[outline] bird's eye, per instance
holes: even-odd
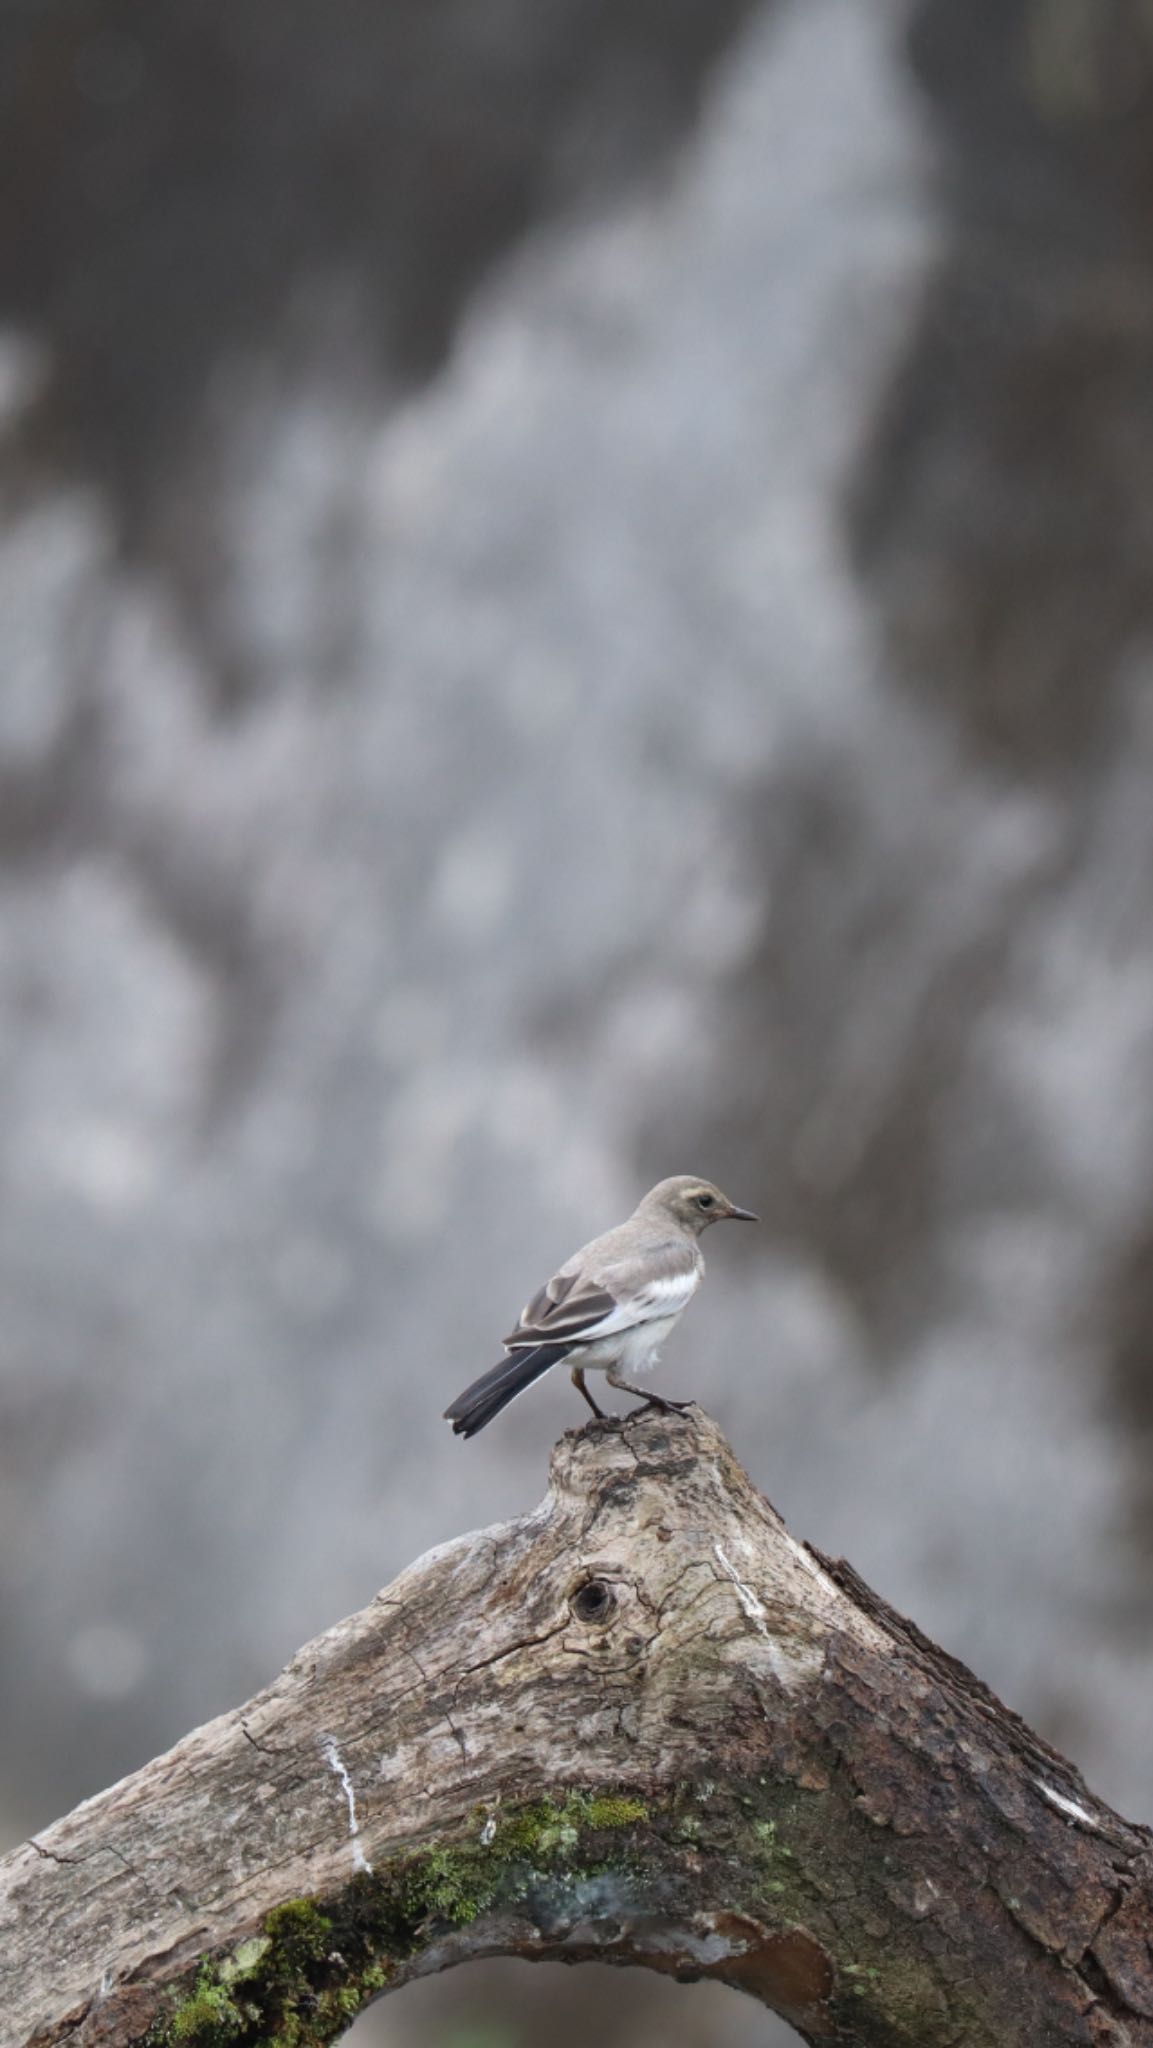
[[[697,1206],[702,1209],[706,1210],[712,1208],[715,1203],[715,1199],[712,1194],[702,1193],[696,1197]]]

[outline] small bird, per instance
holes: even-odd
[[[571,1357],[571,1379],[597,1417],[606,1419],[584,1382],[586,1369],[604,1370],[609,1385],[666,1411],[688,1407],[631,1385],[620,1371],[641,1372],[652,1366],[662,1343],[701,1284],[705,1268],[699,1240],[706,1228],[720,1220],[758,1221],[752,1212],[734,1205],[714,1184],[686,1174],[662,1180],[645,1196],[628,1220],[580,1248],[527,1304],[516,1327],[504,1341],[508,1356],[469,1386],[444,1413],[457,1435],[471,1438],[548,1369]]]

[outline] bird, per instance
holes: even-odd
[[[587,1369],[603,1370],[609,1386],[665,1411],[689,1407],[633,1385],[621,1373],[641,1373],[653,1365],[661,1345],[700,1286],[705,1267],[699,1240],[708,1227],[721,1220],[759,1221],[753,1211],[737,1206],[712,1183],[689,1174],[663,1179],[646,1194],[627,1221],[583,1245],[530,1300],[504,1343],[507,1356],[466,1388],[444,1413],[455,1434],[468,1439],[487,1426],[506,1406],[555,1365],[570,1359],[571,1380],[598,1419],[607,1419],[585,1383]]]

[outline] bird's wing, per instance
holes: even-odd
[[[582,1255],[561,1270],[528,1303],[515,1330],[504,1341],[509,1347],[560,1341],[586,1343],[617,1334],[644,1322],[677,1314],[688,1304],[700,1283],[702,1264],[692,1244],[678,1244],[651,1251],[635,1251],[592,1258]]]

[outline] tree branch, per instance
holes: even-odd
[[[430,1552],[366,1609],[305,1648],[268,1690],[67,1817],[0,1863],[0,2033],[13,2047],[320,2048],[377,1994],[460,1961],[494,1955],[641,1963],[685,1979],[713,1975],[762,1999],[811,2042],[878,2048],[1153,2048],[1153,1838],[1094,1799],[1075,1770],[854,1575],[792,1539],[707,1417],[648,1414],[568,1435],[554,1452],[551,1491],[537,1513]]]

